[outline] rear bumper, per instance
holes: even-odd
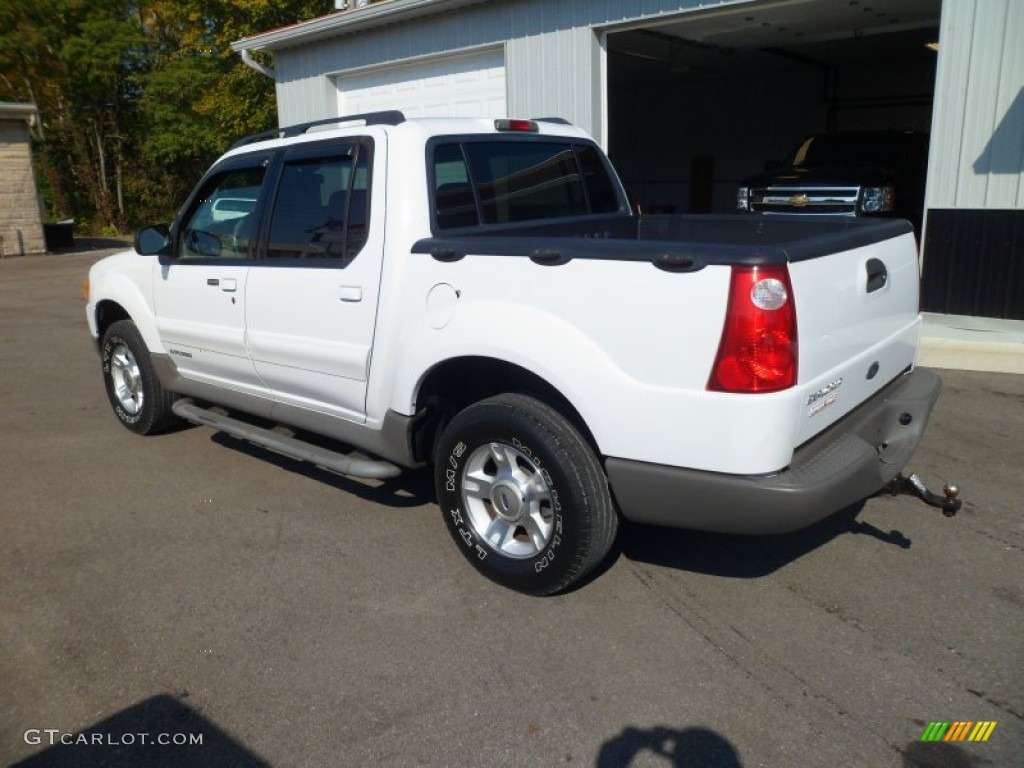
[[[606,471],[617,502],[626,519],[648,524],[731,533],[758,534],[783,533],[805,527],[878,492],[906,466],[919,443],[941,388],[941,379],[930,371],[916,370],[897,379],[851,413],[798,449],[789,467],[776,474],[756,476],[727,475],[615,458],[606,459]]]

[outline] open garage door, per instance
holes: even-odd
[[[791,0],[787,2],[764,2],[679,14],[674,20],[610,30],[607,36],[609,152],[633,199],[645,212],[734,212],[739,181],[780,160],[809,135],[844,131],[889,129],[927,133],[930,129],[937,53],[925,46],[937,42],[941,0],[880,0],[836,3],[831,0]]]
[[[462,55],[434,57],[405,64],[375,68],[337,76],[339,115],[354,114],[393,109],[400,109],[409,117],[455,116],[460,117],[504,117],[506,110],[506,81],[503,49],[497,48]]]

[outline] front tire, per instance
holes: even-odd
[[[142,435],[152,434],[168,430],[180,422],[170,408],[177,396],[164,390],[155,372],[145,343],[133,322],[125,319],[111,324],[104,334],[101,346],[102,368],[107,395],[116,416],[127,429]]]
[[[452,419],[438,441],[435,458],[435,482],[439,502],[448,530],[466,558],[486,577],[504,586],[527,594],[545,595],[563,591],[590,573],[605,558],[613,543],[619,524],[604,473],[594,451],[567,419],[545,403],[521,394],[502,394],[467,407]]]

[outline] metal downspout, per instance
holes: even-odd
[[[243,63],[250,68],[259,73],[275,81],[275,70],[267,67],[256,61],[251,55],[248,49],[243,48],[240,52]]]

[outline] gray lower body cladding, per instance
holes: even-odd
[[[801,529],[878,492],[906,466],[919,443],[941,388],[941,379],[930,371],[916,370],[898,378],[857,409],[798,449],[789,467],[776,474],[761,476],[735,476],[608,457],[605,466],[613,493],[625,518],[637,522],[671,527],[743,534],[775,534]]]

